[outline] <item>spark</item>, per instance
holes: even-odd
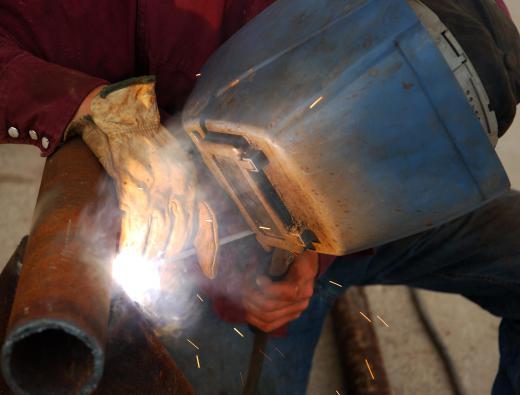
[[[196,354],[196,358],[197,368],[200,369],[200,367],[201,367],[199,358],[198,354]]]
[[[311,109],[315,107],[323,98],[323,96],[321,96],[313,102],[309,107],[309,109]]]
[[[206,222],[210,223],[214,221],[211,219],[205,219],[205,223]]]
[[[390,325],[385,322],[379,315],[376,315],[376,316],[386,327],[390,327]]]
[[[362,312],[361,311],[359,312],[368,322],[372,323],[372,320],[368,317]]]
[[[186,338],[187,342],[191,344],[195,349],[199,350],[199,347],[192,341],[188,338]]]
[[[283,357],[281,358],[285,358],[285,355],[275,346],[274,345],[275,350]]]
[[[367,367],[369,372],[372,379],[373,380],[375,380],[375,377],[372,370],[370,365],[367,359],[365,359],[365,363]]]
[[[340,390],[336,390],[336,393],[337,395],[341,395],[339,391]]]
[[[203,298],[197,293],[196,296],[201,302],[204,302]]]
[[[259,351],[265,358],[271,362],[272,362],[272,360],[270,356],[266,354],[263,350],[259,349]]]
[[[195,73],[195,77],[197,77],[197,78],[201,76],[202,74],[201,73],[197,73],[196,75]]]
[[[267,230],[271,230],[271,228],[269,227],[263,226],[259,226],[259,229]]]
[[[331,280],[329,280],[329,284],[330,282],[331,284],[336,286],[340,288],[342,288],[342,285],[338,283]]]
[[[235,80],[229,84],[229,88],[232,88],[239,84],[240,80],[238,79]]]
[[[243,338],[246,337],[235,327],[233,328],[235,332]]]

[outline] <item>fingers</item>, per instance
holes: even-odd
[[[300,300],[311,297],[313,293],[314,283],[314,278],[306,279],[300,278],[297,280],[287,277],[286,279],[280,281],[274,282],[264,276],[260,276],[256,278],[256,288],[261,295],[269,300],[273,300],[283,302],[293,303]]]
[[[174,254],[180,251],[192,235],[194,218],[195,188],[194,172],[189,165],[190,161],[184,150],[160,123],[153,82],[148,78],[130,80],[104,88],[100,95],[94,97],[90,105],[93,125],[83,134],[83,138],[115,182],[123,216],[120,244],[121,248],[130,248],[136,253],[152,259]]]
[[[192,222],[193,220],[193,206],[187,207],[193,202],[187,202],[171,198],[167,204],[167,210],[172,219],[173,227],[172,225],[172,230],[166,250],[166,256],[169,257],[173,256],[182,250],[182,249],[192,232],[193,226]]]
[[[316,253],[311,251],[307,251],[296,257],[286,277],[281,281],[273,282],[266,276],[258,276],[255,281],[256,287],[253,287],[252,294],[255,288],[267,299],[274,300],[281,302],[295,302],[312,296],[313,292],[315,278],[318,271],[318,257]]]
[[[255,281],[255,285],[259,292],[264,298],[284,302],[293,302],[297,300],[299,292],[299,284],[296,282],[289,279],[276,282],[271,281],[267,276],[258,276]]]
[[[120,250],[129,250],[137,254],[144,254],[145,247],[148,234],[148,223],[147,219],[128,211],[123,211],[123,214],[121,222],[121,231],[119,247]]]
[[[290,298],[280,298],[274,297],[272,293],[267,292],[256,287],[247,287],[242,296],[243,304],[246,310],[258,315],[263,315],[264,320],[272,320],[281,316],[279,314],[285,314],[305,309],[307,304],[312,296],[314,285],[312,281],[300,288],[300,292],[296,293]],[[290,289],[294,289],[294,285],[287,282],[283,284],[274,284],[279,288],[288,288],[288,292],[291,292]]]
[[[150,219],[148,236],[146,242],[144,253],[145,256],[150,259],[158,259],[163,256],[171,236],[172,226],[172,220],[168,214],[169,213],[156,209],[152,213]]]
[[[218,261],[217,256],[219,248],[218,235],[218,225],[216,217],[212,209],[206,202],[203,201],[198,204],[198,230],[194,240],[194,245],[196,249],[199,263],[202,271],[206,277],[212,279],[216,277],[218,266]]]
[[[150,217],[148,208],[149,204],[149,197],[146,190],[140,188],[129,178],[125,177],[122,182],[118,185],[119,204],[123,215],[121,223],[120,250],[124,249],[128,249],[137,254],[143,255],[146,251],[146,247],[150,229]]]
[[[317,255],[313,253],[308,253],[297,256],[285,279],[274,283],[268,277],[250,275],[247,280],[242,297],[242,302],[246,312],[246,321],[266,332],[274,330],[298,318],[308,306],[314,291],[314,282],[318,268]]]
[[[298,302],[294,304],[287,305],[284,307],[270,311],[267,311],[261,308],[256,305],[252,304],[247,300],[243,301],[245,307],[248,313],[266,322],[274,322],[281,319],[302,313],[308,306],[310,302],[310,299],[305,299],[305,300]]]
[[[295,257],[293,264],[291,266],[287,275],[287,278],[297,283],[305,283],[309,281],[314,281],[318,272],[319,267],[318,256],[316,252],[308,250],[301,254]]]

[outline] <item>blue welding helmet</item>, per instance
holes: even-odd
[[[492,145],[496,137],[496,122],[477,74],[456,40],[430,10],[413,0],[279,0],[233,36],[208,61],[183,113],[183,126],[200,151],[205,162],[236,203],[263,245],[277,247],[296,252],[309,248],[325,253],[341,255],[376,246],[435,227],[475,209],[508,190],[509,181]]]

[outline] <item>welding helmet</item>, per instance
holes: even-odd
[[[279,0],[239,31],[209,59],[183,113],[183,126],[200,151],[205,162],[236,203],[263,245],[277,247],[296,252],[309,248],[325,253],[341,255],[373,247],[435,227],[477,208],[508,190],[509,182],[492,144],[496,141],[496,117],[489,109],[487,96],[471,63],[449,31],[430,10],[414,0]]]

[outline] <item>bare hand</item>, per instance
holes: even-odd
[[[301,313],[308,307],[314,290],[314,281],[318,272],[318,253],[307,251],[296,257],[286,277],[281,281],[273,282],[266,276],[258,276],[253,273],[249,273],[242,296],[242,303],[246,311],[246,321],[265,332],[270,332],[300,317]]]

